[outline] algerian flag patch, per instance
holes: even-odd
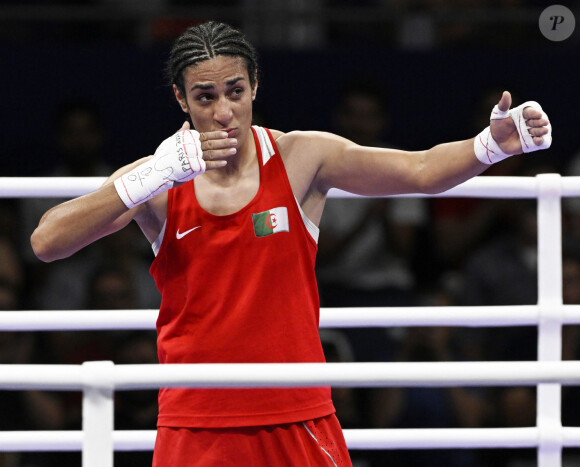
[[[262,237],[281,232],[289,232],[289,225],[287,207],[277,207],[261,213],[252,214],[252,220],[256,237]]]

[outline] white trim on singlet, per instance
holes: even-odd
[[[275,151],[267,131],[262,127],[255,125],[253,127],[256,132],[261,148],[263,165],[265,165],[275,153]],[[319,233],[319,229],[306,215],[302,209],[297,199],[295,198],[298,207],[304,224],[307,230],[316,243],[318,243]]]
[[[262,155],[262,162],[264,166],[275,153],[275,151],[268,134],[266,130],[262,127],[255,125],[253,127],[256,132],[261,149]]]
[[[262,154],[262,162],[264,166],[275,153],[275,151],[268,134],[264,128],[257,126],[252,126],[256,131],[260,145]],[[296,198],[294,198],[298,207],[303,222],[308,232],[318,245],[319,229],[305,214]],[[163,240],[167,221],[165,221],[160,233],[151,246],[155,256],[157,256]]]
[[[152,244],[152,248],[155,256],[157,256],[158,253],[161,246],[162,240],[163,240],[166,227],[167,220],[166,219],[161,230],[158,236]]]
[[[304,224],[308,232],[318,245],[319,233],[319,229],[306,215],[302,209],[297,199],[294,198],[298,207]]]

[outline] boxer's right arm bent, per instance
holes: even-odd
[[[96,191],[68,201],[54,207],[45,213],[31,237],[31,245],[37,257],[44,262],[49,262],[68,257],[91,243],[124,227],[134,218],[148,209],[146,203],[128,210],[116,190],[113,181],[136,167],[149,157],[133,163],[118,170]]]
[[[147,157],[126,166],[114,173],[101,188],[94,192],[66,202],[51,209],[43,217],[31,237],[31,245],[37,257],[43,261],[48,262],[68,257],[93,242],[126,226],[131,220],[135,219],[149,240],[153,241],[161,229],[166,213],[166,191],[175,185],[192,179],[206,170],[223,168],[227,163],[225,159],[236,153],[232,148],[237,141],[228,138],[228,133],[220,131],[201,134],[194,130],[190,130],[187,121],[179,131],[161,143],[153,156]]]

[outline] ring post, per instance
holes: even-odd
[[[110,361],[95,361],[82,363],[83,375],[83,418],[82,427],[83,431],[82,454],[82,467],[113,467],[114,449],[113,444],[114,416],[113,393],[114,388],[113,377],[114,363]]]
[[[538,228],[538,303],[539,307],[538,342],[538,360],[552,362],[562,361],[562,334],[563,312],[562,281],[562,254],[561,201],[562,193],[560,174],[537,174],[538,192],[537,218]],[[562,460],[563,433],[561,419],[561,383],[543,383],[537,385],[537,426],[539,430],[538,451],[538,467],[561,467]]]

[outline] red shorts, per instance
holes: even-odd
[[[180,467],[201,466],[205,467],[220,466],[266,467],[281,466],[314,466],[347,467],[352,466],[340,424],[334,414],[314,420],[289,424],[254,427],[216,428],[184,428],[158,427],[152,467]]]

